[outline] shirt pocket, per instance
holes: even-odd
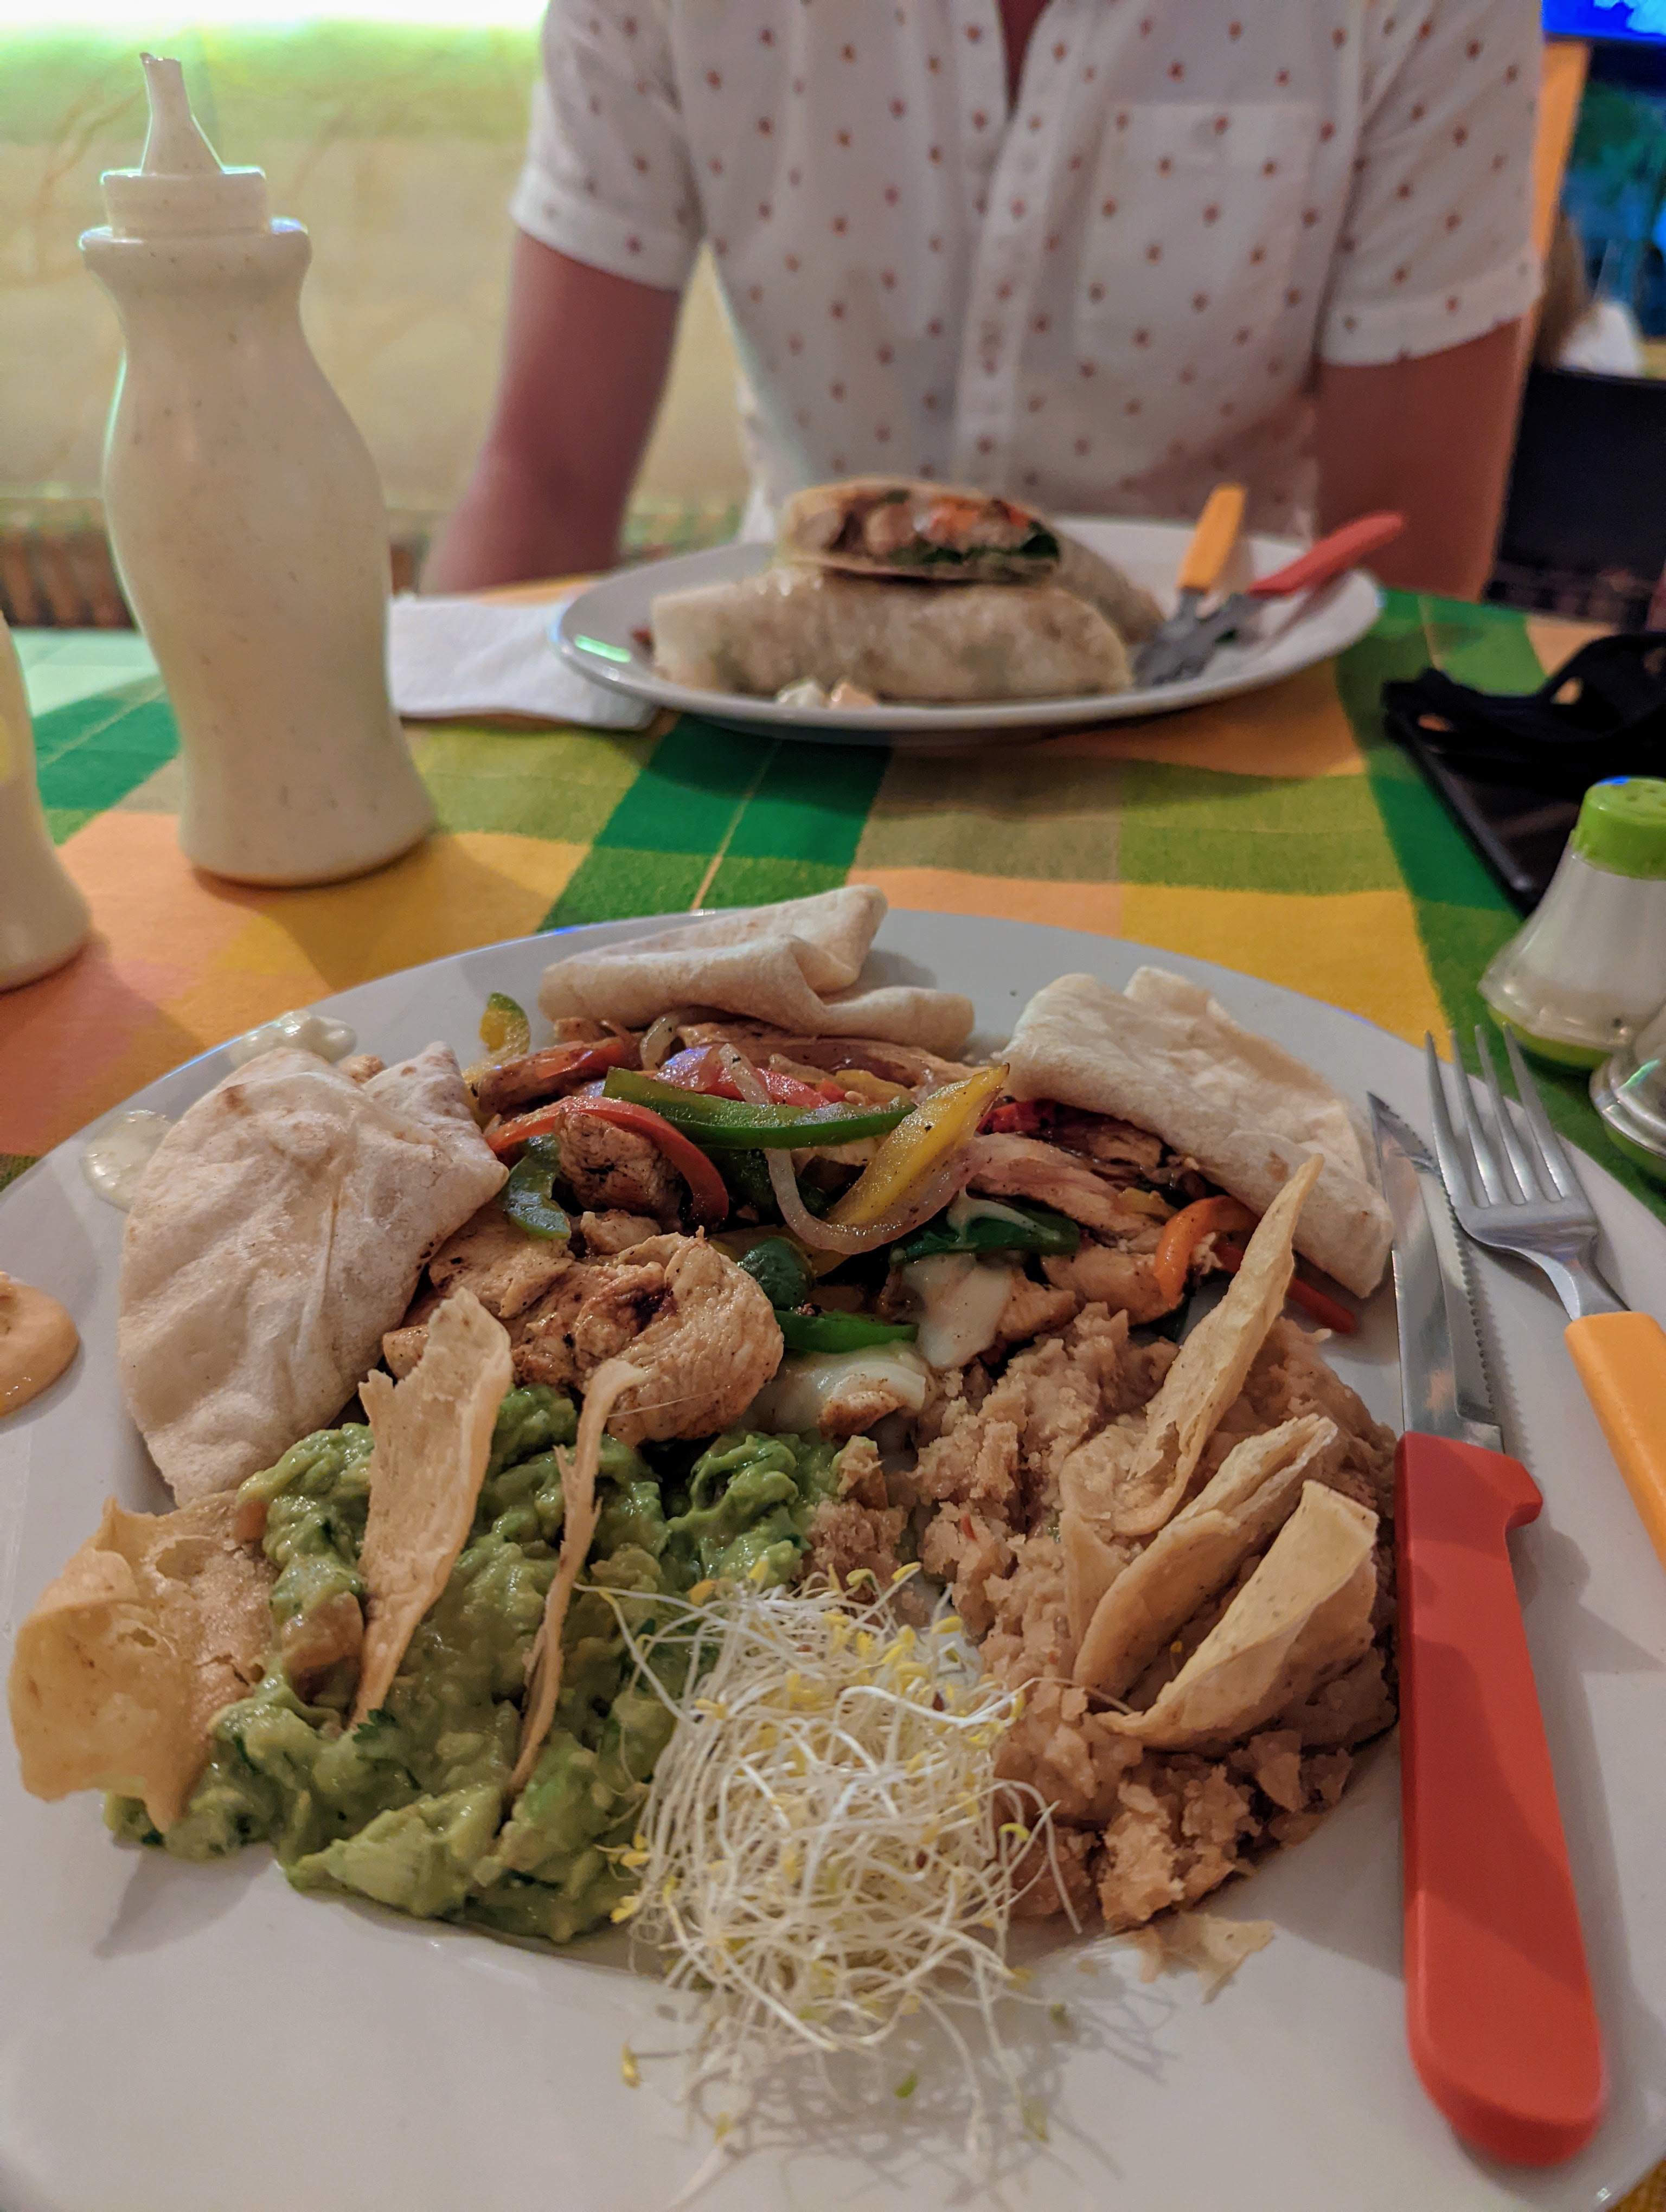
[[[1167,102],[1118,106],[1109,111],[1085,225],[1077,298],[1077,321],[1085,355],[1118,373],[1213,388],[1232,380],[1247,353],[1266,343],[1287,306],[1286,293],[1308,202],[1317,144],[1317,110],[1312,103],[1201,104]]]

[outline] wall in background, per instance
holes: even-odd
[[[315,252],[302,302],[313,347],[376,454],[391,506],[420,514],[442,512],[456,496],[477,445],[494,386],[509,234],[505,206],[520,158],[528,91],[538,63],[534,32],[313,21],[277,28],[203,27],[162,47],[181,57],[198,113],[223,160],[265,168],[276,210],[307,224]],[[82,266],[76,243],[82,230],[103,220],[99,173],[137,161],[145,121],[137,33],[0,31],[0,495],[83,497],[96,490],[103,425],[120,353],[113,309]],[[686,301],[673,381],[638,489],[648,501],[737,501],[745,486],[733,411],[734,362],[714,286],[703,265]],[[550,363],[552,392],[559,396],[560,363]]]

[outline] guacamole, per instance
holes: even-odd
[[[349,1729],[356,1670],[350,1658],[301,1670],[293,1655],[319,1644],[307,1628],[363,1594],[356,1567],[368,1507],[369,1429],[352,1425],[307,1437],[242,1489],[267,1512],[263,1547],[275,1566],[273,1662],[259,1688],[219,1715],[210,1757],[180,1819],[159,1836],[136,1800],[112,1799],[106,1816],[117,1833],[200,1861],[267,1840],[297,1888],[357,1893],[401,1910],[562,1942],[597,1924],[633,1885],[617,1868],[673,1720],[629,1656],[612,1592],[639,1632],[654,1626],[657,1601],[710,1579],[786,1583],[800,1571],[816,1504],[837,1491],[836,1449],[814,1437],[726,1434],[690,1462],[687,1448],[656,1447],[652,1460],[608,1437],[601,1445],[598,1530],[562,1632],[563,1674],[555,1719],[535,1770],[506,1814],[505,1793],[517,1753],[528,1652],[556,1567],[564,1505],[556,1449],[573,1444],[577,1419],[570,1401],[536,1385],[513,1390],[502,1401],[473,1526],[442,1594],[419,1625],[382,1708]]]

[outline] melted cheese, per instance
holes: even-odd
[[[924,1405],[929,1382],[926,1365],[912,1346],[898,1343],[836,1354],[791,1355],[783,1359],[774,1377],[757,1395],[745,1416],[745,1424],[774,1433],[804,1433],[817,1430],[822,1411],[833,1396],[853,1383],[881,1383],[890,1388],[909,1410],[917,1412]]]
[[[972,1255],[939,1255],[911,1263],[901,1270],[902,1282],[921,1305],[917,1347],[927,1365],[939,1370],[963,1367],[991,1343],[1018,1271],[1008,1261],[985,1261]]]

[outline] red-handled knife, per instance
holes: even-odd
[[[1541,1496],[1523,1466],[1504,1452],[1474,1314],[1466,1255],[1432,1157],[1414,1131],[1374,1096],[1370,1101],[1385,1196],[1392,1212],[1405,1429],[1396,1461],[1396,1534],[1408,2035],[1412,2059],[1429,2095],[1464,2141],[1496,2159],[1538,2166],[1567,2160],[1590,2139],[1602,2115],[1605,2092],[1602,2048],[1554,1782],[1507,1544],[1508,1532],[1537,1516]]]

